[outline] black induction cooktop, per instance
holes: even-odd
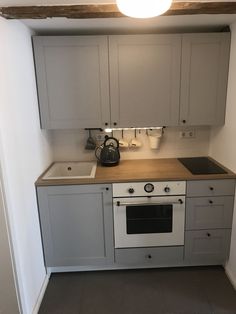
[[[189,158],[178,158],[178,159],[192,174],[197,175],[217,174],[226,174],[227,172],[222,168],[215,163],[210,159],[207,157],[193,157]]]

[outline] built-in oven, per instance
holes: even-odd
[[[163,246],[179,246],[184,245],[185,202],[186,184],[184,181],[176,181],[172,182],[151,182],[123,183],[113,184],[113,199],[114,221],[115,248],[140,247]]]

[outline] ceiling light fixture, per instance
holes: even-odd
[[[167,11],[170,7],[172,3],[172,0],[116,0],[118,8],[119,9],[121,13],[130,17],[139,18],[149,18],[157,16],[162,14]]]

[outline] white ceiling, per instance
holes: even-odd
[[[226,26],[232,24],[236,19],[236,15],[232,15],[200,15],[178,16],[162,16],[150,19],[138,20],[140,19],[122,18],[92,19],[76,19],[56,18],[33,20],[22,20],[24,24],[25,24],[39,34],[62,34],[99,33],[130,33],[163,32],[180,32],[203,31],[216,31],[220,30]],[[112,3],[116,0],[36,0],[0,0],[0,6],[23,5],[38,5],[73,4]],[[222,1],[216,0],[219,2],[224,2],[228,0]],[[174,0],[178,2],[182,0]],[[215,2],[215,0],[209,0],[210,1]]]

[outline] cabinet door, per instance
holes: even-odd
[[[187,181],[187,197],[210,196],[208,197],[219,196],[234,196],[235,192],[235,179],[221,179],[219,180],[201,180]]]
[[[62,186],[40,187],[37,189],[38,197],[40,218],[45,259],[46,267],[52,267],[62,266],[103,265],[111,264],[114,260],[113,237],[112,204],[111,186],[103,185],[87,185],[85,186]]]
[[[186,198],[186,230],[210,229],[223,228],[232,228],[232,222],[234,203],[234,196],[221,196],[217,197],[204,197]]]
[[[231,229],[209,229],[211,230],[190,231],[186,231],[185,236],[185,261],[190,264],[195,265],[220,265],[224,263],[227,259],[229,254],[230,243]]]
[[[131,266],[129,265],[138,266],[155,266],[159,265],[172,266],[182,265],[183,262],[184,248],[183,246],[175,246],[171,247],[157,247],[135,248],[131,248],[115,249],[115,260],[116,264],[124,266]]]
[[[111,124],[121,127],[139,127],[171,125],[177,125],[179,117],[179,97],[180,79],[181,39],[179,35],[121,35],[119,36],[109,36],[109,43],[110,81],[111,105]]]
[[[217,125],[224,124],[226,100],[228,69],[229,59],[230,37],[230,33],[210,33],[206,34],[183,34],[182,45],[181,87],[180,106],[180,125]]]
[[[106,36],[70,36],[44,37],[37,36],[33,38],[38,91],[42,129],[66,129],[92,127],[102,127],[110,121],[109,100],[108,61],[108,45]]]

